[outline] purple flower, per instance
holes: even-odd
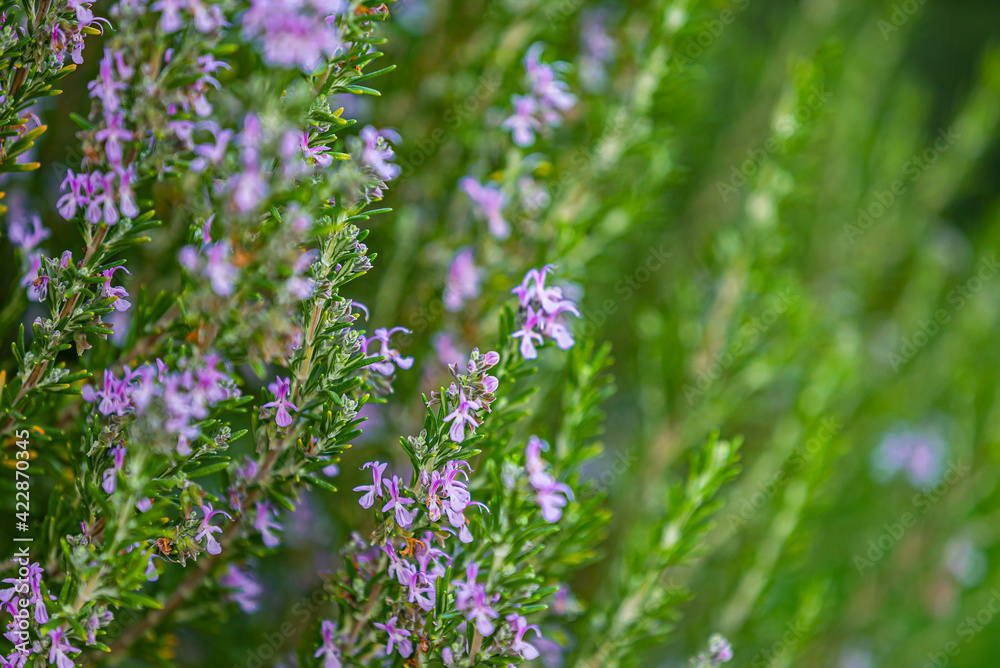
[[[114,617],[110,611],[105,610],[103,613],[99,614],[96,612],[92,614],[85,620],[84,625],[86,632],[86,640],[87,644],[94,644],[96,641],[96,631],[104,626],[110,624]]]
[[[550,523],[556,523],[561,517],[563,508],[567,503],[565,496],[572,498],[572,491],[566,484],[556,482],[546,471],[545,462],[541,459],[540,454],[544,444],[538,437],[532,436],[529,440],[526,450],[526,471],[529,477],[529,482],[536,492],[536,500],[541,508],[543,519]]]
[[[182,27],[183,23],[180,14],[181,9],[186,8],[187,4],[186,0],[157,0],[151,7],[152,10],[161,12],[160,22],[159,23],[160,29],[166,33],[176,32]]]
[[[215,4],[211,4],[207,6],[199,0],[188,0],[188,5],[194,17],[194,24],[197,30],[204,33],[210,32],[218,28],[229,24],[223,17],[221,8]]]
[[[458,406],[444,418],[443,423],[453,422],[449,431],[449,435],[452,441],[460,444],[465,438],[465,426],[468,424],[470,428],[470,434],[474,434],[476,428],[480,423],[470,411],[481,409],[480,402],[466,398],[463,390],[459,390]]]
[[[387,574],[391,577],[395,577],[401,586],[406,586],[409,581],[411,573],[415,572],[413,565],[399,557],[391,544],[382,545],[381,549],[387,556],[389,560],[389,564],[387,570]]]
[[[254,524],[254,528],[261,533],[263,542],[266,547],[273,548],[280,544],[280,538],[271,531],[283,529],[281,525],[274,521],[273,517],[277,516],[278,512],[268,500],[255,502],[256,512],[256,516]]]
[[[91,98],[100,98],[105,115],[111,114],[118,110],[120,103],[117,93],[126,89],[127,85],[122,81],[117,80],[117,75],[122,73],[116,71],[115,54],[105,48],[103,58],[100,63],[98,79],[91,81],[88,85]]]
[[[228,597],[239,605],[243,612],[249,614],[257,611],[259,607],[258,599],[263,590],[259,582],[247,571],[242,570],[230,562],[225,573],[219,580],[220,584],[230,590]]]
[[[717,633],[710,636],[708,649],[710,659],[717,664],[730,661],[734,655],[731,645],[725,637]]]
[[[468,607],[466,614],[466,619],[474,624],[478,632],[484,636],[489,636],[494,632],[495,628],[493,620],[499,618],[499,613],[490,605],[483,585],[477,585],[470,600],[467,601]]]
[[[361,163],[369,167],[380,180],[389,181],[394,179],[401,173],[401,167],[390,162],[395,156],[394,152],[388,142],[401,143],[400,137],[394,130],[388,129],[378,130],[372,126],[366,126],[360,133],[360,137],[364,143],[360,159]]]
[[[600,91],[606,86],[607,80],[606,65],[613,61],[617,48],[616,43],[606,30],[606,25],[610,22],[606,12],[599,10],[590,10],[584,14],[581,24],[580,40],[581,46],[579,79],[589,91]]]
[[[213,74],[224,68],[231,71],[232,67],[229,64],[223,61],[216,60],[212,54],[207,54],[198,57],[197,61],[201,71],[204,74]],[[214,78],[210,78],[211,82],[218,88],[218,83]]]
[[[512,132],[512,137],[515,144],[520,147],[529,147],[535,142],[535,132],[541,127],[541,123],[535,116],[539,107],[538,103],[533,97],[513,95],[512,100],[515,113],[503,121],[503,127]]]
[[[212,534],[216,533],[220,533],[224,530],[219,526],[212,525],[211,521],[214,516],[220,514],[232,521],[232,517],[227,513],[221,510],[214,510],[211,504],[203,504],[201,507],[204,517],[199,527],[198,533],[194,537],[196,541],[201,541],[203,537],[206,541],[206,548],[209,554],[216,555],[221,552],[221,546]]]
[[[230,248],[228,241],[223,241],[208,245],[204,248],[207,261],[204,271],[205,275],[209,278],[213,291],[220,296],[227,296],[233,293],[234,283],[239,271],[229,260]]]
[[[36,252],[29,258],[29,269],[23,277],[19,284],[26,289],[26,293],[29,300],[35,302],[43,301],[46,297],[47,291],[47,286],[50,279],[47,275],[41,273],[43,257],[41,253]]]
[[[102,486],[105,492],[110,495],[116,490],[117,476],[117,472],[123,468],[125,455],[128,451],[124,446],[118,445],[112,449],[113,459],[113,465],[104,471],[102,478]]]
[[[268,388],[270,392],[274,394],[276,399],[263,405],[262,408],[276,407],[275,420],[278,426],[286,428],[292,424],[292,418],[288,409],[298,411],[298,407],[287,399],[290,392],[290,379],[278,377],[275,382],[269,384]]]
[[[29,217],[30,223],[30,231],[24,223],[12,221],[9,223],[8,234],[10,241],[26,253],[35,249],[39,244],[50,236],[50,232],[42,223],[40,217],[35,214]]]
[[[460,186],[470,198],[474,202],[479,206],[482,216],[486,218],[490,232],[494,237],[500,240],[506,239],[510,233],[510,227],[507,221],[502,217],[502,209],[506,202],[506,196],[496,187],[482,185],[471,177],[465,177],[460,180]]]
[[[233,130],[223,129],[214,121],[203,121],[197,125],[208,130],[213,134],[214,143],[201,144],[194,147],[194,152],[198,157],[191,162],[191,169],[196,172],[202,172],[210,165],[219,165],[225,157],[229,142],[233,135]]]
[[[336,15],[345,12],[348,3],[338,0],[327,0],[320,2],[310,2],[306,0],[252,0],[250,8],[243,16],[244,33],[260,42],[264,59],[267,64],[290,67],[297,67],[310,74],[326,59],[334,56],[343,45],[336,24]]]
[[[924,488],[934,485],[940,478],[943,472],[947,446],[942,436],[935,430],[912,430],[904,427],[888,432],[872,455],[872,466],[874,470],[874,476],[879,482],[884,482],[903,471],[913,487]]]
[[[17,610],[10,608],[15,607],[24,607],[17,594],[25,594],[22,590],[25,579],[28,585],[28,604],[34,606],[34,619],[39,624],[46,624],[49,620],[44,597],[41,590],[42,578],[44,571],[38,562],[29,564],[27,575],[23,579],[13,578],[4,579],[3,582],[13,585],[6,590],[0,590],[0,603],[13,614],[18,614]]]
[[[547,273],[555,267],[546,264],[541,270],[532,269],[527,272],[520,285],[512,289],[511,293],[517,295],[524,319],[521,328],[513,333],[512,337],[521,339],[520,352],[525,359],[533,359],[537,357],[536,344],[544,343],[544,337],[548,337],[554,341],[558,347],[564,350],[571,348],[575,342],[568,328],[562,320],[562,314],[567,313],[579,317],[579,311],[571,301],[563,297],[562,289],[555,287],[547,287],[545,283]]]
[[[311,278],[303,276],[317,260],[320,253],[316,250],[309,250],[302,253],[297,259],[293,267],[293,275],[286,281],[286,287],[289,293],[297,299],[304,300],[310,297],[315,287],[315,281]]]
[[[479,565],[475,562],[471,562],[467,565],[466,572],[466,581],[455,581],[456,597],[456,608],[462,611],[466,610],[474,595],[477,586],[476,582],[479,570]]]
[[[336,646],[334,635],[337,626],[330,620],[324,620],[321,625],[321,630],[323,642],[314,654],[315,658],[323,657],[324,661],[323,668],[341,668],[341,652],[340,648]]]
[[[488,510],[485,505],[472,501],[465,482],[457,479],[458,474],[469,477],[462,467],[469,469],[468,463],[464,461],[451,461],[445,464],[442,474],[435,470],[428,475],[426,471],[422,473],[422,479],[428,486],[428,517],[433,521],[439,521],[443,511],[452,527],[459,528],[459,538],[462,543],[470,543],[474,539],[468,528],[468,521],[463,512],[473,505]]]
[[[301,140],[301,147],[306,161],[313,160],[321,167],[329,167],[333,161],[333,156],[328,153],[331,150],[326,146],[322,146],[309,147],[309,133],[307,131],[302,133]]]
[[[193,246],[184,246],[177,257],[182,267],[193,273],[201,273],[207,277],[212,286],[212,291],[221,297],[227,297],[232,294],[239,271],[229,260],[229,255],[231,251],[228,241],[223,240],[216,243],[207,243],[202,247],[206,260],[203,267],[197,249]]]
[[[387,654],[392,654],[394,643],[397,645],[398,651],[403,658],[407,658],[412,654],[413,650],[412,642],[407,638],[412,635],[410,631],[395,627],[399,616],[393,616],[384,624],[376,622],[373,625],[378,629],[385,631],[389,637],[386,650]]]
[[[373,475],[373,484],[355,487],[353,491],[359,492],[364,490],[366,493],[359,501],[360,505],[366,509],[371,508],[374,503],[375,497],[383,498],[382,483],[382,475],[388,464],[375,461],[363,464],[362,470],[371,467]]]
[[[456,346],[454,340],[451,335],[442,332],[435,335],[433,339],[433,346],[440,362],[445,365],[458,364],[464,359],[464,355]]]
[[[105,152],[109,164],[114,167],[120,167],[123,156],[122,142],[132,141],[133,133],[124,126],[124,113],[120,110],[106,118],[106,126],[95,133],[96,140],[105,144]]]
[[[524,60],[528,81],[532,94],[538,101],[543,123],[550,126],[558,124],[561,119],[561,112],[565,112],[575,106],[577,100],[575,96],[569,92],[567,83],[559,79],[555,69],[552,65],[541,63],[540,57],[545,45],[537,43],[529,48]]]
[[[471,249],[466,248],[459,251],[455,256],[449,268],[446,286],[443,297],[444,304],[447,309],[454,312],[460,310],[464,302],[478,297],[480,290],[479,284],[480,280],[480,271],[474,263],[474,255]]]
[[[105,388],[101,391],[95,391],[92,386],[88,384],[83,387],[82,392],[83,399],[88,402],[93,403],[99,400],[98,409],[104,415],[116,415],[120,417],[130,412],[132,408],[129,393],[128,383],[126,379],[118,380],[109,368],[105,371],[103,382]]]
[[[67,652],[80,652],[82,650],[69,644],[62,626],[47,631],[52,643],[49,654],[48,660],[50,664],[55,664],[57,668],[74,668],[75,664],[74,660],[67,655]]]
[[[374,335],[365,340],[365,354],[368,355],[368,347],[374,342],[379,342],[380,347],[378,355],[385,359],[370,365],[373,370],[385,376],[391,376],[395,370],[394,365],[404,370],[411,368],[414,362],[413,357],[403,357],[399,351],[390,347],[389,342],[395,332],[411,333],[406,327],[395,327],[390,329],[382,328],[376,329]]]
[[[84,207],[89,203],[89,198],[83,194],[84,183],[90,178],[86,175],[80,175],[74,174],[71,170],[67,170],[67,174],[60,186],[60,190],[65,190],[69,187],[69,191],[57,200],[56,205],[60,214],[67,220],[72,219],[75,215],[76,211],[78,207]]]
[[[425,574],[413,570],[409,575],[406,585],[408,588],[408,602],[417,604],[420,608],[426,612],[433,610],[435,602],[435,587],[433,583],[429,582]]]
[[[210,353],[205,355],[202,361],[203,366],[195,370],[195,382],[191,389],[191,393],[200,404],[214,404],[227,398],[231,395],[230,389],[224,385],[230,380],[226,373],[216,368],[221,360],[220,356],[214,353]]]
[[[410,527],[417,511],[407,511],[405,506],[410,505],[416,502],[412,499],[400,496],[400,482],[398,476],[393,475],[391,482],[383,479],[383,485],[387,488],[389,495],[389,500],[382,508],[382,512],[387,512],[394,509],[396,523],[401,528],[406,529]]]
[[[150,7],[155,11],[161,11],[160,28],[167,33],[172,33],[178,31],[185,25],[181,15],[181,10],[187,10],[192,13],[194,26],[199,32],[207,33],[227,24],[222,14],[221,7],[214,5],[207,6],[199,0],[158,0]]]
[[[124,287],[111,287],[111,281],[115,272],[119,270],[123,270],[129,275],[131,274],[125,267],[120,265],[104,271],[102,273],[106,280],[101,288],[101,296],[104,298],[114,298],[112,303],[116,311],[123,312],[127,310],[132,304],[124,298],[130,296]]]
[[[510,334],[514,338],[521,338],[521,342],[519,348],[521,354],[524,359],[536,359],[537,355],[536,344],[541,345],[544,341],[542,334],[534,330],[541,324],[540,313],[536,313],[529,304],[526,312],[526,316],[521,328]]]
[[[528,625],[525,618],[515,613],[507,616],[506,619],[510,625],[511,629],[514,633],[514,637],[511,642],[510,649],[524,659],[529,661],[539,657],[539,651],[533,646],[522,638],[528,630],[532,630],[536,633],[536,637],[541,637],[541,633],[537,625]]]
[[[135,199],[135,195],[131,184],[134,177],[134,165],[130,165],[129,167],[118,171],[119,181],[118,198],[119,196],[119,209],[122,215],[128,218],[135,218],[139,213],[139,209]]]
[[[261,141],[261,130],[259,118],[253,114],[247,114],[244,119],[243,129],[239,136],[239,142],[241,149],[241,157],[244,167],[243,171],[231,180],[233,184],[232,189],[233,202],[239,212],[246,213],[252,212],[267,194],[268,190],[268,185],[261,174],[261,167],[259,163],[259,145]]]

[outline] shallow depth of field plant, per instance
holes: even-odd
[[[380,667],[906,667],[995,666],[1000,646],[1000,5],[984,0],[396,0],[0,0],[0,610],[2,666]]]

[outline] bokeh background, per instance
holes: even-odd
[[[577,330],[613,344],[618,394],[608,402],[607,453],[592,475],[607,489],[613,522],[599,559],[571,584],[584,604],[643,548],[687,453],[713,431],[744,438],[744,473],[724,491],[727,503],[699,561],[665,579],[696,592],[663,644],[647,648],[641,666],[679,666],[716,630],[731,639],[737,666],[994,666],[1000,653],[1000,345],[1000,8],[994,0],[772,0],[609,2],[580,0],[404,0],[393,5],[384,50],[397,69],[378,80],[382,97],[344,100],[361,123],[397,129],[404,139],[396,154],[405,171],[385,201],[395,212],[375,219],[367,244],[378,254],[372,279],[356,283],[376,326],[407,325],[413,332],[400,349],[418,359],[413,373],[400,375],[392,405],[374,409],[356,458],[344,457],[341,490],[350,489],[361,461],[393,452],[397,437],[419,428],[420,401],[449,343],[466,352],[480,338],[478,313],[489,313],[529,264],[554,261],[585,309]],[[310,598],[361,514],[350,493],[294,515],[287,547],[261,564],[266,599],[261,612],[180,631],[168,665],[242,665],[247,646],[262,643],[280,622],[318,613]],[[68,112],[84,113],[101,43],[94,39],[83,68],[65,80],[65,94],[43,111],[50,128],[37,149],[43,168],[7,190],[14,204],[38,212],[54,231],[51,248],[76,248],[76,234],[53,210],[64,166],[77,164]],[[511,151],[499,126],[522,83],[524,51],[541,40],[547,60],[562,59],[578,106],[537,151]],[[526,179],[522,191],[545,201],[544,216],[511,221],[538,243],[515,258],[481,245],[482,230],[457,182],[464,176]],[[476,248],[489,278],[481,298],[462,313],[450,313],[440,301],[450,261],[462,246]],[[137,251],[133,280],[157,289],[165,277],[139,272],[143,253],[163,253],[181,242],[179,226],[165,226],[157,242]],[[8,305],[19,279],[10,246],[2,241],[0,271]],[[183,215],[183,192],[158,191],[158,209]]]

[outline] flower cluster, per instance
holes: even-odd
[[[51,51],[60,68],[64,63],[67,54],[74,63],[78,65],[83,63],[84,36],[89,33],[103,32],[103,25],[108,23],[106,19],[95,16],[92,10],[92,1],[71,0],[65,3],[72,12],[74,20],[67,20],[61,16],[41,27],[37,38],[39,42],[46,41],[51,44]]]
[[[364,344],[365,354],[371,357],[382,357],[381,361],[373,362],[369,365],[371,369],[384,376],[392,376],[395,372],[396,367],[403,370],[411,369],[414,361],[413,357],[404,357],[397,349],[390,347],[390,339],[395,333],[409,334],[410,330],[404,327],[394,327],[389,329],[384,328],[377,328],[372,336],[366,338]],[[369,347],[374,343],[378,343],[379,348],[377,353],[369,354]]]
[[[62,188],[67,191],[57,202],[58,211],[65,219],[72,220],[79,209],[85,212],[85,218],[90,224],[104,223],[108,225],[115,225],[121,217],[132,218],[139,214],[131,184],[132,173],[127,169],[106,173],[96,170],[89,173],[76,174],[70,169],[62,183]]]
[[[456,443],[461,443],[465,440],[467,427],[471,437],[480,423],[480,411],[489,412],[499,382],[497,378],[485,372],[500,362],[500,355],[493,350],[480,356],[478,349],[474,349],[466,366],[466,372],[462,374],[458,373],[458,364],[448,365],[455,380],[444,393],[444,397],[453,410],[444,417],[444,423],[451,423],[449,438]],[[436,392],[432,394],[432,403],[438,396]]]
[[[607,27],[609,20],[607,12],[600,9],[586,11],[581,19],[580,33],[579,38],[581,47],[580,52],[579,80],[589,90],[593,92],[601,91],[607,86],[608,78],[607,69],[609,64],[614,60],[618,46],[615,40],[608,34]]]
[[[14,617],[8,624],[7,628],[9,633],[17,634],[18,625],[17,620],[24,615],[18,611],[29,607],[33,608],[33,618],[38,624],[43,624],[49,621],[49,617],[41,587],[44,570],[38,563],[34,562],[26,565],[21,563],[19,578],[7,578],[2,581],[12,586],[0,591],[0,609],[7,611]]]
[[[556,523],[562,517],[562,509],[567,503],[566,497],[572,498],[572,491],[568,485],[556,481],[546,470],[546,463],[541,458],[541,451],[546,447],[544,442],[532,435],[526,448],[525,458],[526,462],[525,467],[529,482],[536,494],[536,500],[541,509],[543,518],[550,523]]]
[[[421,481],[426,490],[426,499],[425,504],[429,521],[438,522],[444,513],[452,527],[458,529],[459,540],[463,543],[471,543],[473,538],[468,526],[469,521],[464,514],[472,505],[489,512],[484,504],[472,501],[465,482],[457,478],[460,474],[468,482],[468,472],[471,472],[471,467],[466,461],[453,460],[446,463],[441,471],[434,470],[430,474],[425,470],[421,471]]]
[[[275,381],[269,384],[268,389],[275,396],[274,400],[266,403],[261,406],[262,409],[275,408],[275,422],[279,427],[286,428],[292,424],[292,419],[290,411],[298,411],[298,407],[289,400],[289,396],[291,389],[290,379],[278,377]]]
[[[473,250],[465,247],[456,254],[449,268],[443,297],[444,307],[453,312],[459,311],[464,303],[478,297],[480,293],[481,270],[475,266]]]
[[[176,439],[176,452],[183,457],[191,454],[191,443],[201,434],[196,422],[207,417],[211,406],[228,398],[239,396],[239,391],[225,372],[217,368],[221,360],[218,355],[208,354],[198,363],[192,363],[182,370],[169,372],[165,363],[158,358],[155,365],[145,364],[133,369],[125,368],[120,380],[110,368],[104,372],[102,390],[88,384],[83,389],[84,401],[97,404],[98,411],[105,416],[123,417],[129,415],[141,416],[151,425],[162,430]]]
[[[208,503],[199,506],[203,513],[203,517],[198,527],[197,532],[194,537],[195,541],[205,540],[204,547],[209,554],[214,555],[220,554],[222,550],[221,544],[214,538],[213,534],[222,532],[223,530],[221,526],[211,524],[212,519],[217,515],[222,515],[230,521],[234,518],[224,511],[213,509],[212,504]]]
[[[185,246],[179,251],[179,261],[182,267],[193,274],[200,274],[207,278],[213,291],[218,295],[224,297],[232,294],[235,282],[239,275],[239,270],[230,260],[231,248],[227,240],[205,243],[198,249],[191,245]]]
[[[30,301],[42,301],[45,297],[48,277],[40,274],[43,256],[39,248],[40,244],[51,235],[50,231],[43,225],[39,216],[31,214],[28,225],[12,215],[8,228],[8,238],[21,251],[22,263],[27,267],[20,283],[27,291],[27,296]],[[18,211],[19,218],[27,215],[23,212]]]
[[[242,569],[231,562],[227,567],[226,573],[219,580],[220,584],[229,590],[228,598],[234,602],[247,614],[255,612],[259,609],[259,599],[263,591],[261,584],[248,569]]]
[[[690,665],[694,668],[718,668],[721,664],[731,661],[734,655],[732,648],[729,642],[723,635],[716,633],[709,638],[707,651],[701,652],[695,657],[691,658]]]
[[[386,182],[394,180],[402,171],[400,167],[392,162],[396,156],[390,142],[398,144],[402,141],[399,135],[393,129],[385,128],[380,130],[370,126],[366,126],[359,135],[360,141],[356,143],[357,162],[369,172],[373,180],[371,184],[365,186],[365,198],[367,202],[382,198],[387,187]]]
[[[56,596],[44,592],[42,578],[45,570],[36,562],[29,563],[25,558],[13,558],[14,564],[18,566],[17,577],[5,578],[3,582],[12,586],[0,590],[0,612],[11,614],[11,620],[7,623],[4,637],[14,645],[12,652],[6,657],[4,665],[21,667],[27,665],[33,654],[44,656],[48,653],[48,662],[62,668],[72,668],[75,664],[67,653],[81,650],[69,644],[66,639],[63,627],[59,626],[48,631],[46,641],[30,643],[29,628],[34,628],[41,638],[41,626],[51,621],[45,598],[55,601]],[[106,612],[101,615],[94,615],[94,626],[106,625],[110,621]]]
[[[574,340],[568,328],[563,321],[562,316],[565,312],[580,317],[579,311],[573,302],[564,298],[560,287],[546,287],[546,275],[555,266],[546,265],[539,269],[532,269],[527,272],[521,284],[513,289],[512,293],[518,297],[523,320],[521,328],[511,336],[521,339],[520,352],[525,359],[535,359],[537,355],[536,346],[543,343],[545,337],[552,339],[560,349],[566,350],[574,346]]]
[[[244,34],[259,42],[265,63],[286,67],[297,67],[307,72],[311,72],[342,48],[343,42],[337,26],[338,17],[348,8],[347,0],[252,0],[250,7],[242,18]]]
[[[535,140],[535,132],[560,125],[564,113],[576,106],[577,98],[568,90],[568,84],[560,78],[559,71],[565,64],[559,63],[553,65],[542,63],[540,58],[545,46],[537,42],[528,51],[524,59],[529,94],[522,96],[515,95],[511,98],[515,113],[503,121],[504,128],[510,131],[515,144],[522,147],[531,146]]]
[[[323,620],[321,626],[322,644],[314,654],[314,658],[323,658],[323,668],[342,668],[341,658],[342,653],[338,643],[338,639],[334,637],[337,630],[336,625],[330,620]]]
[[[254,523],[254,527],[261,535],[263,544],[267,547],[272,548],[280,544],[280,538],[273,532],[284,528],[274,520],[279,514],[278,510],[268,499],[255,501],[255,509],[256,513]]]
[[[189,15],[196,30],[203,33],[208,33],[228,24],[223,15],[220,6],[211,4],[207,5],[199,0],[157,0],[151,6],[152,10],[161,12],[159,27],[166,33],[173,33],[182,29]]]
[[[928,488],[938,483],[944,471],[948,445],[938,430],[932,428],[920,430],[906,427],[901,425],[887,432],[872,455],[871,462],[874,478],[883,483],[902,473],[915,488]]]
[[[507,197],[499,188],[489,185],[483,185],[471,177],[464,177],[460,182],[461,188],[478,207],[479,215],[486,219],[489,231],[498,240],[506,239],[510,234],[510,224],[503,218],[502,210],[506,203]]]

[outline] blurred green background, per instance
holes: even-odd
[[[608,490],[613,522],[601,562],[583,571],[572,587],[586,603],[627,554],[641,551],[686,452],[715,431],[744,438],[744,473],[725,492],[728,500],[701,560],[665,580],[690,585],[696,594],[664,645],[647,649],[641,666],[679,666],[716,630],[731,639],[737,666],[995,666],[1000,655],[1000,403],[998,399],[1000,307],[1000,201],[1000,4],[994,1],[736,0],[729,2],[593,2],[589,0],[405,0],[394,5],[385,53],[399,68],[379,80],[382,98],[344,101],[360,122],[396,128],[405,140],[396,152],[405,172],[385,201],[395,212],[375,220],[367,244],[378,253],[372,279],[357,283],[375,326],[405,325],[414,330],[401,352],[417,356],[419,371],[399,376],[392,409],[379,409],[360,447],[386,451],[417,424],[438,334],[449,330],[466,350],[485,337],[480,324],[528,266],[554,261],[580,297],[586,317],[576,332],[612,342],[619,394],[609,403],[605,466],[592,472]],[[333,567],[348,524],[359,517],[351,495],[300,520],[302,541],[261,570],[271,582],[264,613],[185,633],[176,647],[178,665],[228,665],[239,662],[317,585],[316,570]],[[511,151],[499,126],[513,93],[521,92],[522,55],[536,40],[546,43],[545,59],[569,62],[568,79],[581,100],[559,131],[530,151]],[[38,153],[44,168],[21,182],[29,204],[55,231],[48,249],[76,248],[76,235],[53,211],[61,165],[76,164],[68,111],[84,112],[100,45],[92,42],[85,67],[68,79]],[[468,174],[502,181],[528,174],[545,188],[550,203],[537,218],[512,221],[522,241],[517,248],[488,246],[457,181]],[[440,301],[449,261],[462,245],[474,246],[489,276],[482,299],[460,315],[446,312]],[[141,256],[180,242],[180,226],[167,226]],[[0,285],[16,286],[11,248],[3,245]],[[161,210],[180,209],[183,193],[158,192]],[[357,462],[347,457],[340,489],[350,489]],[[164,278],[135,272],[133,279],[157,287]]]

